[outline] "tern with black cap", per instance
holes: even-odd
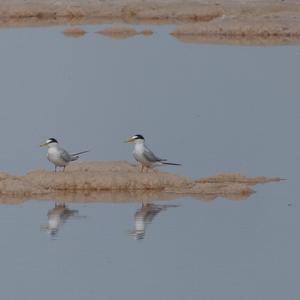
[[[55,165],[55,173],[57,169],[57,167],[63,167],[63,171],[64,171],[66,166],[72,161],[74,161],[78,159],[80,155],[89,152],[89,150],[76,153],[72,154],[69,153],[64,149],[59,146],[58,141],[54,138],[49,138],[45,143],[40,145],[40,147],[48,146],[48,151],[47,156],[48,160]]]
[[[131,136],[127,141],[124,142],[135,144],[134,145],[133,155],[135,159],[135,160],[141,164],[141,172],[143,172],[144,167],[149,168],[153,168],[157,166],[168,165],[180,165],[180,164],[168,162],[167,159],[164,159],[160,158],[153,153],[145,144],[145,140],[143,136],[139,134]]]

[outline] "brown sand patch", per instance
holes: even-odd
[[[196,23],[184,24],[177,26],[176,30],[172,32],[172,35],[178,39],[185,42],[207,42],[207,40],[213,41],[217,43],[220,42],[240,44],[265,44],[300,43],[300,10],[299,13],[299,17],[289,13],[286,14],[282,13],[279,15],[249,16],[230,17],[220,18],[207,23]]]
[[[71,25],[86,24],[107,24],[111,23],[148,24],[183,24],[173,33],[180,41],[191,42],[205,42],[205,38],[216,43],[251,44],[262,44],[299,43],[300,30],[299,28],[300,4],[299,0],[287,0],[283,1],[275,0],[262,1],[248,0],[222,0],[218,1],[196,0],[181,1],[177,0],[152,0],[148,1],[138,0],[115,0],[105,1],[89,0],[85,1],[79,0],[44,1],[26,0],[1,0],[0,5],[0,27],[46,26],[67,24]],[[127,36],[115,34],[114,38],[122,38],[133,36],[135,32],[129,32]]]
[[[146,29],[141,31],[140,30],[140,34],[145,35],[143,36],[148,36],[153,35],[153,31],[148,29]]]
[[[103,162],[97,161],[95,162],[82,162],[74,163],[67,167],[65,172],[51,172],[43,170],[38,170],[30,172],[24,176],[11,176],[6,174],[0,177],[0,203],[8,198],[15,198],[15,201],[23,201],[30,198],[35,199],[52,199],[70,202],[82,201],[87,202],[103,201],[114,202],[143,201],[152,201],[156,199],[168,200],[183,196],[189,196],[205,200],[210,200],[220,197],[239,200],[249,197],[254,191],[252,187],[253,185],[280,181],[280,178],[258,177],[248,178],[239,174],[220,174],[216,176],[194,180],[190,178],[169,173],[157,171],[151,171],[140,173],[137,167],[124,161],[115,161]]]
[[[207,44],[226,45],[249,46],[266,46],[289,45],[296,45],[300,43],[300,37],[294,36],[274,36],[270,37],[266,36],[238,36],[206,35],[199,35],[191,34],[193,35],[177,34],[172,34],[177,40],[184,43],[197,44]]]
[[[100,23],[104,20],[109,23],[121,20],[135,23],[139,22],[157,22],[172,23],[180,21],[207,21],[220,16],[223,10],[217,6],[208,4],[201,1],[187,1],[183,4],[182,1],[144,1],[140,0],[106,1],[98,1],[94,0],[88,1],[73,0],[49,1],[41,1],[29,0],[25,1],[19,0],[4,0],[0,2],[0,18],[15,21],[21,20],[25,23],[38,23],[39,21],[52,20],[59,22],[61,18],[70,20],[79,19],[85,19],[86,24],[89,19],[98,19]]]
[[[86,33],[87,32],[82,29],[78,27],[74,27],[66,29],[63,32],[64,35],[68,37],[78,38],[81,37],[86,34]]]
[[[270,177],[260,176],[249,178],[238,173],[229,174],[227,173],[221,173],[215,176],[204,178],[196,180],[196,182],[201,183],[233,183],[250,185],[265,184],[265,183],[281,181],[282,179],[278,177]]]
[[[140,32],[133,28],[127,25],[121,24],[117,24],[119,25],[114,25],[110,27],[104,29],[97,32],[96,33],[106,36],[116,39],[124,39],[132,37],[137,35],[141,35],[148,36],[153,34],[154,33],[150,30],[146,30],[140,31]]]

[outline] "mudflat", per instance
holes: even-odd
[[[15,176],[5,173],[0,173],[0,202],[16,202],[23,201],[27,199],[54,199],[66,202],[75,202],[79,201],[88,202],[107,201],[112,202],[143,201],[150,201],[157,198],[166,200],[170,200],[184,196],[188,196],[205,200],[212,200],[218,197],[224,197],[229,199],[238,200],[247,199],[254,191],[253,186],[282,180],[277,177],[266,177],[262,176],[250,178],[237,174],[225,173],[210,177],[198,179],[182,176],[157,170],[151,170],[141,173],[139,168],[124,161],[92,161],[90,162],[76,162],[67,167],[65,172],[57,172],[41,170],[34,170],[23,176]]]
[[[2,0],[0,4],[0,27],[12,27],[43,26],[69,24],[69,25],[119,23],[136,24],[176,24],[177,28],[171,34],[182,42],[219,42],[252,44],[261,43],[271,44],[296,43],[300,42],[300,2],[296,0],[219,0],[213,1],[197,0],[189,1],[167,0],[161,1],[153,0],[149,1],[135,0],[114,0],[106,1],[88,0],[84,1],[80,0],[41,1],[33,0]],[[73,35],[78,37],[78,31]],[[117,33],[122,37],[122,32]],[[128,34],[127,28],[124,34]]]

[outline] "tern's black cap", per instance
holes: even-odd
[[[54,143],[58,143],[58,141],[54,138],[50,138],[47,140],[47,144]]]
[[[144,140],[144,137],[142,135],[138,134],[135,135],[131,138],[136,139],[140,139]]]

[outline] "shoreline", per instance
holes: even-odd
[[[200,0],[188,1],[169,0],[163,1],[121,0],[101,1],[91,0],[87,1],[73,0],[49,1],[45,3],[31,0],[25,2],[20,0],[5,0],[0,2],[0,28],[21,27],[33,27],[63,25],[77,26],[81,25],[112,24],[116,23],[138,25],[136,24],[153,25],[171,24],[178,26],[171,34],[180,41],[201,43],[208,40],[223,43],[237,41],[249,40],[248,44],[264,41],[267,45],[269,39],[271,44],[300,43],[300,2],[295,0],[280,1],[276,0],[261,1],[249,0],[242,1],[236,0],[208,1]]]

